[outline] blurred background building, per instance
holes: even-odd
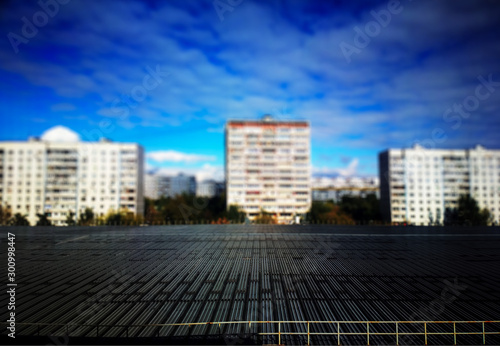
[[[195,176],[188,175],[180,173],[176,176],[170,177],[169,181],[170,183],[168,188],[169,192],[168,196],[173,197],[185,193],[192,195],[196,194],[196,181]]]
[[[175,197],[176,195],[187,194],[196,194],[196,180],[194,176],[188,175],[181,173],[176,176],[167,176],[153,172],[149,172],[145,174],[145,197],[153,199],[157,199],[161,197]]]
[[[418,225],[426,225],[437,222],[442,224],[444,220],[444,213],[447,208],[456,208],[460,196],[470,194],[478,203],[480,208],[487,208],[494,221],[498,224],[500,217],[500,150],[489,150],[479,145],[472,149],[453,150],[433,149],[425,149],[417,145],[412,148],[406,149],[390,149],[379,154],[380,193],[381,197],[381,209],[384,219],[391,222],[407,222]]]
[[[318,177],[312,179],[312,201],[330,201],[336,203],[340,202],[343,196],[361,197],[365,197],[370,194],[375,194],[377,198],[380,198],[379,181],[379,177],[335,177],[331,178],[327,177]]]
[[[196,189],[196,195],[200,197],[207,197],[212,198],[210,197],[220,196],[223,191],[224,191],[224,187],[225,183],[221,182],[218,182],[214,180],[210,179],[211,180],[205,180],[201,182],[197,182]]]
[[[144,176],[144,181],[145,191],[144,196],[153,199],[157,199],[163,196],[168,196],[169,181],[169,177],[159,175],[153,172],[147,172]]]
[[[226,176],[227,206],[237,205],[246,213],[250,220],[258,216],[261,210],[273,214],[278,222],[283,223],[291,222],[298,215],[303,215],[309,210],[311,203],[311,188],[310,127],[308,121],[279,121],[266,114],[260,121],[244,120],[229,120],[226,125]]]
[[[26,216],[31,225],[35,225],[37,218],[36,214],[46,214],[53,225],[65,225],[68,214],[73,211],[76,219],[85,208],[91,208],[98,217],[104,215],[111,210],[117,211],[125,209],[132,213],[142,215],[144,207],[143,188],[143,169],[144,155],[142,146],[134,143],[116,143],[103,139],[99,142],[82,142],[77,134],[66,128],[60,126],[46,132],[42,138],[31,138],[25,142],[0,142],[0,200],[3,206],[10,208],[12,214],[19,213]]]

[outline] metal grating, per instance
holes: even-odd
[[[12,232],[16,234],[16,271],[18,287],[16,298],[17,335],[46,335],[97,336],[95,325],[99,325],[99,335],[105,337],[128,337],[239,335],[252,332],[259,335],[264,343],[277,343],[276,334],[280,328],[290,334],[282,334],[282,344],[305,344],[307,328],[307,322],[293,323],[288,321],[427,321],[480,321],[497,320],[500,309],[500,231],[492,227],[468,229],[373,227],[208,225],[194,226],[55,228],[1,228],[0,233]],[[366,326],[346,323],[341,332],[358,334],[346,335],[343,344],[366,343]],[[248,321],[285,321],[280,325],[272,323],[260,325],[251,331],[242,323],[215,325],[195,325],[197,321],[241,322]],[[372,343],[381,336],[375,333],[393,333],[395,328],[386,325],[370,326]],[[334,343],[338,341],[327,334],[311,334],[313,343]],[[315,324],[313,333],[336,333],[335,325]],[[473,339],[471,334],[462,336],[458,343],[478,344],[480,340]],[[403,325],[401,333],[425,332],[414,326]],[[450,332],[446,326],[433,326],[429,333]],[[450,340],[430,333],[437,344],[449,344]],[[165,325],[192,321],[191,327]],[[461,332],[478,332],[471,326],[462,326]],[[5,256],[6,246],[2,243],[1,256]],[[492,334],[492,344],[500,343]],[[0,271],[6,277],[5,266]]]

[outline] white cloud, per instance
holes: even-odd
[[[155,173],[160,175],[171,176],[175,176],[181,173],[188,175],[192,175],[196,177],[196,181],[199,182],[210,179],[217,181],[224,181],[224,166],[216,166],[206,163],[202,167],[198,168],[161,168],[155,169]]]
[[[158,163],[169,162],[181,162],[192,163],[202,161],[215,161],[217,157],[208,155],[190,154],[184,153],[172,150],[161,150],[159,151],[155,151],[147,153],[146,157]]]
[[[353,56],[349,65],[338,46],[343,41],[353,44],[354,26],[362,27],[373,18],[368,7],[360,16],[342,8],[317,16],[307,10],[307,1],[286,2],[246,2],[220,23],[210,2],[206,3],[210,11],[204,11],[201,3],[167,3],[152,10],[145,2],[129,1],[126,6],[113,2],[96,2],[74,3],[51,20],[51,27],[56,28],[59,21],[74,23],[66,29],[50,31],[49,25],[40,32],[32,49],[49,39],[64,47],[74,48],[82,62],[68,67],[59,62],[38,59],[38,54],[20,54],[11,60],[8,50],[0,50],[0,67],[23,76],[34,85],[51,88],[61,99],[98,94],[96,110],[88,115],[92,120],[98,115],[109,117],[120,127],[187,127],[199,120],[207,123],[207,132],[219,132],[227,118],[255,118],[264,113],[287,113],[310,120],[313,131],[313,146],[324,149],[334,145],[346,148],[368,148],[376,150],[388,147],[404,146],[415,139],[423,140],[431,136],[432,125],[445,128],[448,138],[446,145],[463,146],[478,140],[495,145],[498,122],[486,108],[499,105],[497,96],[480,103],[476,118],[468,118],[459,130],[453,132],[441,118],[445,110],[474,91],[478,76],[493,73],[496,82],[500,73],[496,59],[498,49],[486,28],[497,21],[499,6],[485,12],[486,3],[463,1],[448,4],[439,2],[412,2],[360,53]],[[115,100],[130,94],[133,88],[141,85],[149,67],[157,66],[173,73],[147,95],[146,99],[125,109],[131,115],[123,118],[113,110]],[[20,18],[31,11],[22,8],[6,17],[17,26]],[[471,130],[480,126],[485,133]],[[56,110],[69,106],[53,105]],[[286,104],[286,112],[277,111]],[[141,121],[130,121],[132,115]],[[132,38],[122,42],[121,37]],[[205,116],[201,109],[211,113]]]
[[[75,132],[66,127],[58,125],[44,132],[41,137],[42,141],[57,142],[76,142],[80,141],[80,136]]]
[[[318,176],[325,175],[336,175],[344,177],[351,177],[356,176],[358,172],[359,160],[358,158],[354,158],[345,168],[335,168],[323,167],[313,168],[313,174]]]

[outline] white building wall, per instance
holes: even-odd
[[[480,208],[487,208],[498,224],[500,217],[500,150],[487,150],[480,146],[473,149],[460,150],[425,149],[416,146],[410,149],[391,149],[384,153],[389,159],[381,167],[381,183],[385,184],[385,189],[381,187],[381,194],[389,194],[382,197],[383,205],[392,222],[401,222],[405,221],[419,225],[428,225],[431,219],[443,224],[445,208],[457,208],[460,195],[469,194],[477,200]]]
[[[144,196],[148,198],[154,199],[158,199],[160,197],[159,182],[159,178],[157,175],[148,173],[149,174],[145,174],[144,180],[145,190]]]
[[[226,126],[226,176],[227,206],[238,205],[252,220],[262,209],[277,216],[278,221],[283,223],[292,221],[297,214],[304,214],[309,210],[311,203],[311,196],[310,133],[309,123],[302,121],[276,121],[268,117],[261,121],[229,121]]]
[[[51,213],[49,218],[55,225],[63,225],[69,212],[74,212],[77,218],[80,212],[87,207],[92,208],[96,215],[104,215],[111,210],[117,211],[125,208],[131,212],[142,215],[144,206],[143,195],[143,148],[136,144],[101,142],[58,142],[31,141],[27,142],[0,142],[1,161],[0,170],[0,200],[3,206],[10,206],[12,214],[19,213],[25,215],[33,226],[37,220],[36,213]]]
[[[196,180],[194,176],[185,175],[181,173],[176,176],[169,177],[170,183],[169,196],[173,197],[177,195],[180,195],[184,193],[189,194],[196,194]]]
[[[205,181],[197,183],[196,188],[196,196],[203,197],[212,197],[216,196],[218,192],[217,189],[217,184],[216,182],[212,180],[207,180],[209,181]]]

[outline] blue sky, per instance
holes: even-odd
[[[279,119],[307,119],[312,125],[312,161],[315,174],[376,175],[377,152],[390,147],[408,147],[418,142],[428,147],[453,148],[481,144],[489,148],[499,148],[500,118],[500,5],[495,1],[357,1],[266,1],[236,0],[130,1],[64,0],[43,0],[50,13],[44,15],[37,1],[8,1],[0,5],[0,30],[3,38],[0,43],[0,140],[24,140],[57,125],[69,127],[87,141],[103,135],[116,141],[140,142],[148,154],[148,167],[160,167],[166,172],[184,171],[221,177],[223,170],[223,127],[226,120],[234,118],[255,119],[269,112]]]

